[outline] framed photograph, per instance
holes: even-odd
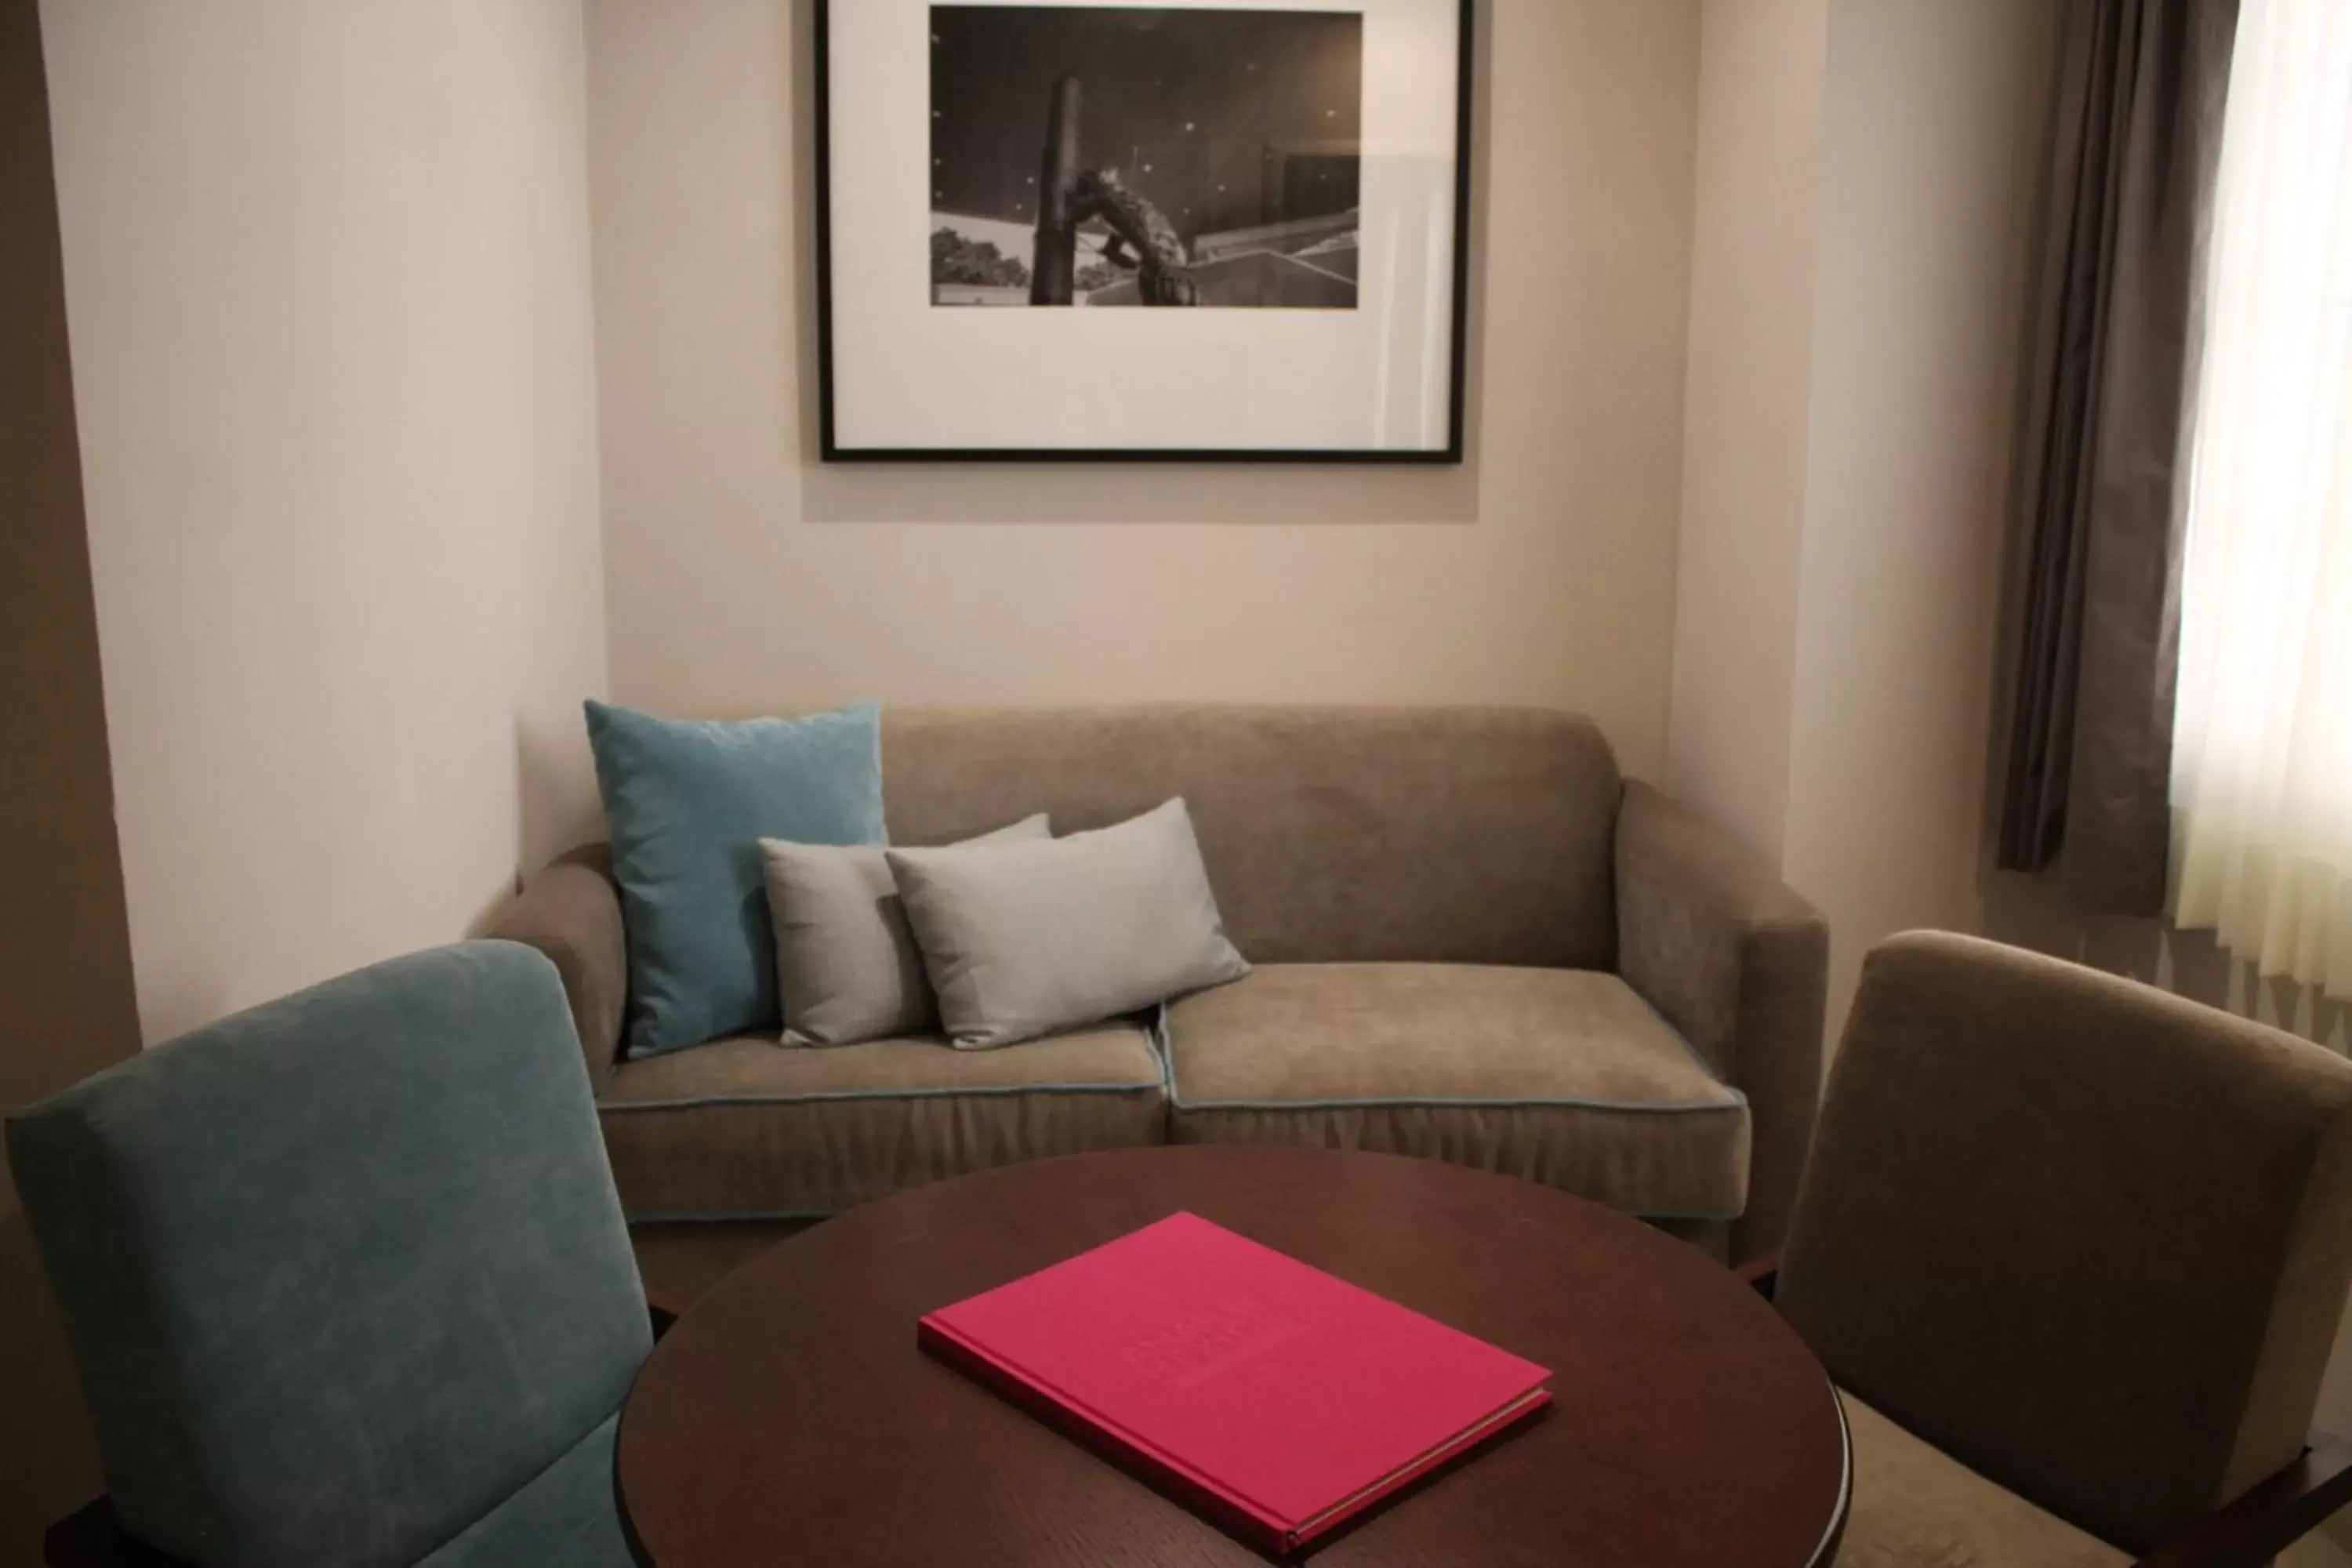
[[[1464,449],[1472,0],[839,0],[816,5],[821,445],[825,460],[1461,461]]]

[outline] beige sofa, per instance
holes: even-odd
[[[1139,706],[1094,709],[890,712],[884,725],[884,789],[894,842],[944,843],[1046,810],[1060,833],[1104,826],[1181,795],[1188,801],[1230,935],[1257,971],[1234,985],[1178,1001],[1160,1016],[979,1054],[918,1038],[810,1050],[743,1037],[656,1058],[615,1063],[626,1004],[623,918],[601,849],[572,856],[532,879],[490,932],[539,946],[559,964],[593,1075],[614,1171],[632,1220],[772,1219],[828,1214],[916,1184],[1012,1161],[1160,1142],[1280,1141],[1397,1152],[1501,1170],[1588,1195],[1740,1258],[1770,1249],[1784,1228],[1813,1121],[1821,1068],[1827,935],[1819,914],[1727,839],[1646,785],[1623,783],[1607,743],[1580,716],[1520,710]]]

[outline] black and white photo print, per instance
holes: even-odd
[[[1475,22],[1474,0],[814,0],[818,449],[825,461],[1217,461],[1461,463],[1465,452]]]
[[[930,8],[930,276],[934,306],[1157,306],[1352,310],[1358,307],[1365,18],[1359,11],[937,4]]]

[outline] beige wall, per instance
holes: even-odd
[[[2013,488],[2011,453],[2042,184],[2056,42],[2055,11],[2042,0],[1832,0],[1828,58],[1805,519],[1801,543],[1785,876],[1831,914],[1833,1038],[1867,948],[1889,933],[1919,927],[1979,930],[1983,913],[1977,891],[2001,557]]]
[[[2053,12],[2038,0],[1708,0],[1703,17],[1698,200],[1670,775],[1675,789],[1738,832],[1826,911],[1832,931],[1831,1031],[1840,1028],[1863,951],[1895,930],[1979,924],[1976,883],[2000,556],[2008,505],[2016,385],[2053,54]]]
[[[888,701],[1023,702],[1161,697],[1561,703],[1594,712],[1633,770],[1654,773],[1663,761],[1673,609],[1697,34],[1689,0],[1497,0],[1482,53],[1485,80],[1473,463],[1458,471],[1103,468],[850,470],[814,464],[807,126],[808,6],[777,0],[590,0],[591,139],[614,689],[622,700],[677,711],[776,710],[871,694]]]
[[[1801,543],[1805,515],[1823,90],[1827,61],[1828,0],[1708,0],[1703,8],[1695,226],[1668,787],[1778,864],[1788,810]]]
[[[142,1022],[150,1041],[359,963],[456,936],[532,861],[593,818],[575,704],[605,677],[586,202],[583,42],[578,0],[50,0],[44,7],[68,303],[116,796]]]
[[[0,919],[0,1114],[40,1099],[138,1048],[139,1039],[110,785],[98,640],[87,552],[37,0],[0,0],[0,859],[10,879]],[[98,1490],[99,1470],[58,1324],[5,1164],[0,1163],[0,1564],[37,1563],[40,1531]]]
[[[1832,1038],[1866,948],[1891,931],[1927,925],[1977,931],[2134,977],[2352,1051],[2352,1009],[2284,982],[2264,982],[2200,935],[2153,921],[2085,917],[2042,880],[1990,874],[1985,810],[2005,552],[2015,561],[2012,457],[2056,38],[2053,14],[2039,0],[1708,0],[1704,20],[1699,196],[1672,772],[1676,782],[1767,851],[1832,921]],[[2319,1426],[2352,1430],[2352,1320],[2345,1324],[2322,1391]],[[1778,803],[1738,795],[1739,766],[1770,770],[1776,746],[1786,759],[1788,788]],[[1816,17],[1827,23],[1817,105],[1802,100]],[[1772,405],[1767,364],[1806,389],[1801,412]],[[1798,526],[1787,525],[1790,442],[1802,442]],[[1811,285],[1792,279],[1788,257],[1811,243]],[[1803,128],[1818,115],[1814,172],[1802,169]],[[1740,472],[1777,476],[1770,487],[1737,485]],[[1790,673],[1757,668],[1787,647]],[[1811,235],[1789,231],[1811,200]],[[2316,1542],[2298,1561],[2332,1560]]]

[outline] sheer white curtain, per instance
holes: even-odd
[[[2352,0],[2244,0],[2230,89],[2213,234],[2205,355],[2194,430],[2173,775],[2172,916],[2183,927],[2213,929],[2221,943],[2262,970],[2352,996]]]

